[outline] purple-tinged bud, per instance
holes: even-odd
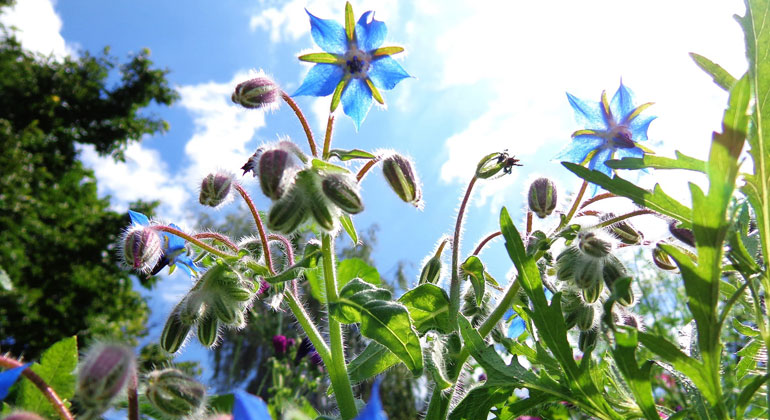
[[[692,230],[684,228],[677,227],[677,221],[673,221],[669,223],[669,230],[672,235],[683,243],[692,247],[695,247],[696,245],[694,234]]]
[[[598,338],[598,334],[596,330],[590,330],[588,331],[581,331],[579,335],[578,344],[579,349],[584,353],[590,352],[595,348]]]
[[[202,181],[200,190],[199,201],[202,205],[213,207],[216,207],[225,202],[229,195],[234,181],[232,174],[222,172],[214,174],[208,174]]]
[[[485,373],[481,373],[478,378],[478,381],[482,382],[487,380],[487,375]]]
[[[162,255],[162,246],[160,236],[154,229],[148,226],[134,225],[125,233],[122,250],[125,263],[137,270],[147,273],[153,269]]]
[[[669,271],[674,271],[678,269],[676,265],[671,259],[667,253],[660,248],[657,247],[652,249],[652,258],[654,263],[658,268]]]
[[[78,371],[76,392],[81,403],[88,411],[95,414],[105,412],[111,402],[121,391],[125,387],[132,375],[136,375],[136,367],[134,355],[130,348],[118,345],[106,344],[96,344],[90,349],[80,365]]]
[[[281,148],[267,150],[260,155],[258,169],[259,182],[262,190],[265,195],[273,200],[277,200],[282,197],[285,191],[284,178],[287,169],[291,164],[291,157],[289,152]]]
[[[622,315],[622,323],[627,326],[635,328],[639,330],[644,330],[644,324],[642,318],[637,315],[632,313],[627,312]]]
[[[634,228],[632,224],[626,220],[617,222],[605,228],[608,233],[623,243],[629,245],[635,245],[639,243],[643,240],[644,236],[642,232]],[[607,213],[600,218],[602,222],[615,218],[614,213]]]
[[[265,293],[269,290],[271,286],[270,283],[264,280],[261,280],[260,285],[260,287],[257,293],[259,295],[261,295]]]
[[[343,211],[350,214],[356,214],[364,211],[364,206],[360,194],[360,188],[354,177],[348,175],[338,174],[331,174],[323,177],[322,184],[322,191],[328,199]]]
[[[603,258],[607,256],[612,248],[610,243],[599,238],[593,232],[581,232],[578,236],[578,248],[586,255],[596,258]]]
[[[280,88],[271,80],[265,77],[257,77],[237,85],[231,98],[234,103],[242,105],[246,108],[253,109],[263,108],[277,102],[280,96],[281,92]]]
[[[555,209],[557,202],[557,191],[553,182],[547,178],[538,178],[530,186],[528,196],[528,201],[529,209],[541,219],[551,214]]]
[[[35,413],[23,411],[19,411],[11,414],[3,418],[3,420],[45,420]]]
[[[176,369],[166,369],[158,371],[154,371],[148,374],[147,381],[146,397],[150,400],[154,407],[169,417],[178,418],[190,416],[199,412],[204,406],[206,393],[204,385],[193,378]]]
[[[477,165],[476,173],[476,177],[482,179],[488,179],[498,175],[501,171],[505,174],[512,174],[512,166],[521,166],[518,159],[508,154],[507,151],[492,153],[482,158]]]
[[[398,154],[393,154],[384,159],[383,164],[383,173],[388,183],[393,190],[403,201],[411,204],[416,207],[420,207],[422,196],[421,186],[416,174],[413,169],[412,163],[406,158]]]
[[[276,335],[272,337],[272,342],[274,349],[275,355],[282,355],[286,353],[289,347],[288,340],[284,335]]]

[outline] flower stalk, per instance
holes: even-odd
[[[303,113],[299,107],[293,99],[285,92],[281,92],[281,96],[284,101],[290,106],[299,120],[306,135],[312,155],[315,157],[318,157],[316,145],[313,136],[313,134]]]
[[[272,263],[272,259],[268,241],[261,218],[250,196],[240,184],[236,183],[235,187],[249,208],[256,225],[263,249],[266,266],[271,274],[275,274]]]
[[[455,229],[452,242],[452,268],[450,288],[450,305],[449,309],[450,325],[454,330],[458,330],[457,316],[460,306],[460,290],[461,282],[459,270],[460,237],[464,213],[473,188],[478,178],[475,174],[469,183],[459,209],[456,221]]]
[[[49,385],[38,375],[32,370],[32,369],[28,368],[21,373],[25,378],[29,380],[42,392],[46,399],[50,402],[54,409],[62,420],[74,420],[74,418],[53,388]],[[12,369],[17,368],[23,365],[21,362],[5,356],[0,355],[0,367],[7,369]]]

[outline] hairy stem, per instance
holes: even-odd
[[[642,209],[631,212],[612,218],[593,226],[588,228],[589,230],[596,229],[600,229],[605,227],[610,226],[616,223],[636,216],[648,214],[657,214],[654,211],[646,209]]]
[[[315,157],[318,157],[316,145],[313,136],[312,132],[304,115],[294,100],[285,92],[281,92],[281,96],[284,101],[292,108],[300,122],[306,135],[312,155]]]
[[[374,167],[380,160],[380,159],[381,158],[377,157],[374,159],[369,160],[366,164],[364,164],[358,172],[356,176],[357,181],[359,182],[363,179],[370,169]]]
[[[333,130],[334,116],[330,114],[327,123],[323,147],[323,153],[322,155],[324,160],[328,160],[329,158]]]
[[[204,232],[193,235],[194,238],[199,239],[213,239],[222,243],[237,253],[240,249],[227,237],[221,234],[212,232]]]
[[[288,266],[290,267],[295,264],[293,251],[291,243],[287,238],[281,235],[275,234],[269,234],[268,237],[269,240],[276,240],[282,243],[285,249],[285,254],[287,258],[288,262]],[[297,279],[292,279],[292,287],[295,295],[299,297],[298,284]]]
[[[264,226],[260,216],[250,196],[239,183],[235,183],[236,190],[238,191],[248,206],[255,222],[263,249],[266,266],[271,274],[275,274],[272,264],[272,259],[269,244],[265,232]]]
[[[290,290],[287,289],[285,293],[286,301],[295,317],[305,333],[313,345],[326,366],[330,366],[332,362],[331,357],[331,353],[327,344],[323,339],[321,334],[316,327],[295,294]]]
[[[608,192],[607,193],[603,193],[596,196],[588,199],[583,202],[580,207],[581,210],[591,204],[604,199],[616,197],[618,196]]]
[[[457,330],[458,326],[457,321],[457,314],[459,313],[460,301],[460,285],[459,264],[460,238],[464,213],[474,185],[478,178],[474,174],[467,188],[458,212],[452,244],[452,268],[450,288],[450,305],[449,309],[450,323],[451,328]]]
[[[159,225],[153,225],[152,228],[159,231],[163,231],[180,237],[209,252],[220,257],[225,258],[237,258],[237,255],[231,254],[224,252],[205,243],[191,235],[188,234],[178,229],[169,226]]]
[[[567,225],[574,215],[577,210],[579,205],[586,190],[588,185],[588,181],[583,181],[580,190],[576,196],[572,206],[566,217],[564,218],[555,231],[557,232],[562,230]]]
[[[138,384],[137,376],[136,372],[132,372],[130,377],[127,391],[128,397],[128,416],[129,420],[139,420],[140,416],[139,409],[137,388]]]
[[[66,420],[74,420],[73,416],[53,389],[42,378],[29,368],[27,368],[21,373],[25,378],[29,380],[39,389],[54,408],[61,419]],[[11,369],[23,366],[23,363],[8,357],[0,355],[0,367]]]
[[[474,251],[472,255],[476,256],[480,253],[484,246],[490,242],[490,241],[499,236],[502,234],[501,231],[496,231],[498,232],[491,233],[480,242]]]

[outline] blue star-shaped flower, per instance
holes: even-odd
[[[196,265],[189,254],[186,245],[186,241],[181,237],[165,232],[159,232],[161,237],[162,249],[162,256],[150,274],[155,275],[162,270],[165,266],[169,266],[169,274],[173,272],[178,262],[183,270],[192,276],[194,271],[201,270]],[[129,215],[133,224],[145,226],[150,226],[150,222],[146,215],[135,211],[129,210]],[[182,230],[174,224],[168,225],[175,229]]]
[[[294,95],[325,96],[332,94],[331,112],[335,111],[341,99],[344,112],[354,120],[357,130],[371,108],[373,98],[383,105],[384,101],[378,89],[391,90],[402,80],[411,76],[390,55],[402,52],[402,47],[381,47],[387,33],[386,25],[382,22],[375,20],[373,11],[366,11],[355,24],[352,7],[348,1],[346,5],[345,27],[332,20],[321,19],[309,13],[311,28],[311,34],[316,44],[327,52],[306,54],[298,58],[303,61],[315,63]]]
[[[613,170],[604,163],[610,159],[626,157],[641,157],[649,150],[637,144],[638,141],[646,141],[649,124],[657,117],[639,115],[653,103],[646,103],[637,107],[633,106],[633,94],[621,83],[619,88],[608,104],[606,92],[602,92],[601,102],[589,102],[579,99],[568,93],[568,99],[575,112],[577,122],[585,127],[572,134],[573,141],[561,151],[557,158],[578,164],[587,164],[588,169],[595,169],[609,176],[613,175]],[[594,185],[594,194],[598,186]]]

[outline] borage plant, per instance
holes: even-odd
[[[391,293],[335,259],[335,238],[344,231],[355,244],[359,239],[351,217],[365,210],[359,184],[377,164],[400,200],[421,206],[421,186],[411,161],[400,154],[332,149],[334,115],[330,115],[320,152],[302,112],[290,96],[263,76],[237,85],[232,100],[248,108],[261,108],[283,100],[294,110],[306,134],[310,153],[289,139],[259,148],[242,169],[258,179],[262,193],[273,201],[264,221],[249,194],[232,173],[212,173],[202,181],[200,203],[216,208],[236,194],[249,206],[258,234],[238,241],[219,233],[188,233],[133,212],[122,244],[126,265],[151,273],[180,264],[194,279],[194,286],[172,310],[159,343],[168,353],[177,353],[194,330],[202,345],[215,346],[222,328],[241,328],[257,298],[291,311],[324,364],[341,419],[385,419],[375,384],[369,404],[360,411],[351,385],[370,379],[401,362],[416,376],[424,375],[433,390],[424,417],[430,420],[582,415],[603,419],[767,418],[770,396],[767,354],[770,337],[765,301],[770,285],[766,264],[770,247],[770,128],[770,63],[770,33],[762,29],[770,13],[768,2],[748,0],[746,15],[739,20],[745,32],[749,70],[739,80],[701,55],[692,57],[730,96],[720,132],[714,134],[707,161],[677,153],[674,158],[659,157],[641,145],[652,118],[646,111],[650,104],[636,104],[630,90],[621,84],[611,100],[603,93],[598,103],[567,96],[581,126],[560,156],[564,166],[584,181],[566,206],[558,206],[555,183],[543,177],[530,184],[521,232],[505,208],[500,212],[500,230],[483,237],[471,255],[460,256],[460,237],[466,206],[476,183],[489,181],[511,172],[520,162],[503,151],[484,155],[471,177],[450,240],[444,238],[422,270],[418,284],[394,301]],[[400,47],[382,47],[387,28],[368,11],[356,22],[350,3],[346,5],[344,26],[309,14],[313,39],[325,51],[303,55],[300,60],[315,63],[295,95],[331,96],[331,113],[341,104],[358,128],[375,100],[384,103],[380,90],[390,89],[409,76],[391,56],[404,50]],[[182,372],[167,368],[137,379],[131,353],[117,346],[103,345],[91,351],[81,363],[77,385],[82,416],[100,415],[122,387],[128,387],[128,415],[138,419],[140,405],[149,417],[178,417],[206,413],[205,388]],[[682,326],[679,343],[644,328],[644,320],[636,312],[639,276],[617,250],[623,248],[646,249],[657,267],[679,273],[692,322]],[[690,184],[691,206],[665,193],[659,185],[648,191],[615,174],[615,170],[684,170],[706,174],[708,190]],[[237,390],[234,399],[228,395],[211,398],[207,406],[233,413],[236,419],[265,419],[289,415]],[[499,235],[513,263],[513,278],[504,290],[490,275],[479,255]],[[345,360],[342,324],[360,324],[360,333],[372,341],[355,359]],[[671,238],[653,242],[632,219],[647,214],[668,222]],[[310,316],[302,303],[303,280],[308,282],[328,314],[325,325]],[[5,388],[23,372],[45,371],[3,358]],[[612,214],[596,204],[606,199],[629,200],[639,208],[625,214]],[[448,291],[441,288],[443,250],[451,247]],[[289,236],[303,229],[317,234],[297,248]],[[483,368],[482,384],[474,384],[467,373],[472,366]],[[62,418],[69,416],[66,404],[47,394]],[[672,408],[660,392],[670,392],[681,404]],[[328,418],[306,410],[290,418]],[[746,143],[752,163],[741,166]],[[724,336],[737,355],[725,354]],[[355,171],[350,170],[347,161],[363,162]]]

